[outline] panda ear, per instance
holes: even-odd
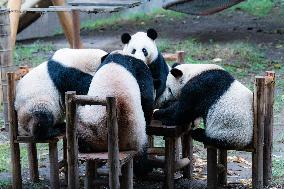
[[[174,69],[170,69],[172,70],[170,71],[172,75],[176,78],[180,78],[183,74],[184,73],[180,70],[176,68],[172,68]]]
[[[177,63],[177,62],[173,64],[172,67],[173,68],[174,68],[179,65],[181,64],[179,63]]]
[[[151,28],[147,30],[147,36],[153,40],[155,40],[156,39],[158,35],[156,31],[157,30],[155,30]]]
[[[131,37],[129,33],[124,33],[123,35],[122,33],[121,40],[123,44],[128,44],[131,39]]]
[[[108,53],[102,57],[101,58],[101,63],[105,60],[110,53]]]

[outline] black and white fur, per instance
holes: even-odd
[[[230,74],[217,65],[211,64],[183,64],[177,66],[171,70],[167,78],[167,87],[163,94],[158,101],[161,107],[166,104],[171,105],[166,108],[158,110],[154,112],[154,118],[160,120],[164,123],[170,125],[181,125],[188,124],[200,117],[204,119],[205,130],[200,128],[192,131],[192,137],[197,140],[209,145],[212,145],[223,148],[242,148],[251,144],[253,135],[253,112],[252,108],[253,96],[252,92],[239,82],[233,78]]]
[[[51,59],[41,64],[33,69],[18,82],[16,89],[15,107],[18,116],[19,132],[20,135],[30,135],[41,140],[59,134],[59,130],[56,126],[61,125],[64,121],[64,104],[63,99],[65,91],[77,91],[78,94],[87,94],[93,75],[97,69],[101,62],[101,58],[107,54],[106,52],[98,49],[60,49],[53,55]]]
[[[166,86],[166,79],[169,72],[169,68],[160,52],[158,50],[155,41],[156,40],[158,36],[157,32],[153,29],[149,29],[148,28],[147,33],[143,32],[138,32],[132,36],[128,33],[124,33],[121,37],[122,43],[126,45],[125,46],[123,50],[123,53],[141,60],[146,63],[149,67],[151,71],[152,75],[154,79],[154,83],[156,91],[156,98],[157,98],[161,95],[164,90]]]
[[[120,51],[116,51],[108,55],[105,59],[94,76],[91,83],[88,95],[97,97],[103,100],[108,96],[115,96],[117,100],[119,137],[119,150],[137,150],[141,151],[147,140],[145,129],[146,125],[150,123],[154,102],[154,88],[151,73],[147,65],[142,61],[133,57],[125,55]],[[106,116],[106,111],[105,107],[99,106],[85,106],[79,107],[78,114],[78,125],[79,147],[79,151],[82,152],[107,151],[107,139]]]

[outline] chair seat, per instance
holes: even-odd
[[[84,161],[90,160],[101,161],[107,161],[108,159],[108,152],[99,152],[95,153],[79,153],[78,158],[79,160]],[[120,164],[122,165],[124,164],[133,158],[137,153],[136,151],[121,151],[123,152],[119,152],[119,156]]]
[[[190,127],[188,126],[171,126],[163,125],[161,121],[156,120],[152,120],[150,125],[146,127],[146,131],[147,135],[163,136],[168,137],[179,137],[183,135],[184,133],[189,131]]]
[[[18,143],[44,143],[57,142],[65,137],[65,135],[63,134],[55,137],[49,138],[51,139],[41,140],[36,139],[32,136],[17,136],[17,139],[13,142]]]

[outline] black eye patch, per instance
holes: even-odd
[[[146,49],[144,48],[143,47],[142,51],[145,57],[149,56],[148,55],[148,53]]]
[[[131,53],[131,54],[135,54],[136,50],[137,49],[133,49]]]

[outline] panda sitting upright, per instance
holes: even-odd
[[[54,136],[60,134],[61,128],[55,127],[64,123],[64,92],[74,90],[79,94],[87,94],[93,76],[101,62],[101,58],[107,54],[105,51],[97,49],[65,49],[61,49],[55,52],[51,59],[34,68],[19,81],[16,87],[15,108],[17,112],[19,128],[19,135],[30,135],[37,139],[46,139]]]
[[[156,99],[160,98],[159,97],[163,92],[166,86],[166,79],[169,72],[169,68],[160,52],[159,52],[155,43],[155,39],[156,39],[158,35],[156,31],[153,29],[149,29],[148,28],[147,33],[143,32],[138,32],[132,36],[128,33],[124,33],[121,37],[122,43],[126,45],[125,46],[123,50],[123,53],[134,57],[141,60],[146,63],[149,67],[151,71],[153,79],[154,79],[154,85],[156,92]]]
[[[191,134],[194,139],[208,145],[212,145],[219,148],[232,149],[230,148],[239,149],[249,146],[252,142],[253,134],[253,96],[252,92],[239,82],[233,78],[230,74],[217,65],[211,64],[182,64],[172,68],[167,78],[166,90],[158,100],[158,104],[162,107],[167,104],[166,108],[155,111],[153,115],[154,119],[160,120],[167,125],[183,125],[188,124],[200,117],[204,120],[205,129],[200,128],[193,130]]]

